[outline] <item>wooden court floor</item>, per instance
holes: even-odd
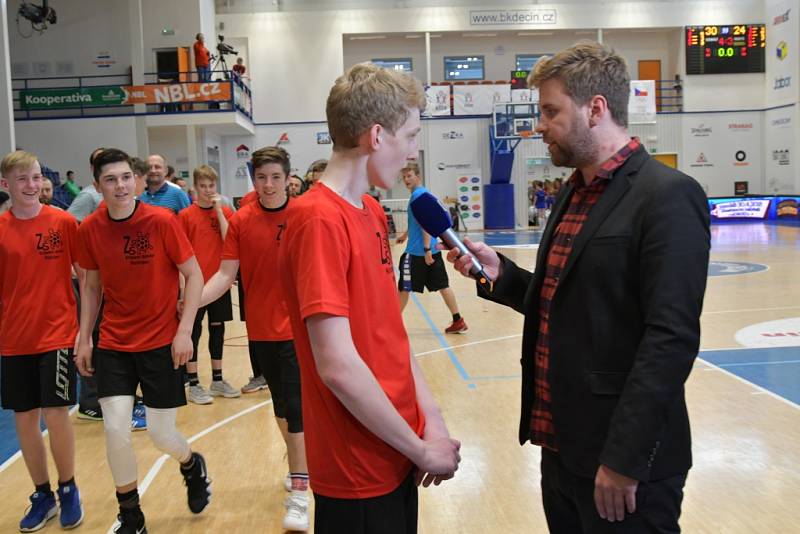
[[[519,353],[522,318],[510,310],[475,298],[473,285],[449,271],[469,332],[449,337],[439,333],[448,323],[448,313],[439,295],[425,293],[410,301],[404,316],[413,349],[440,404],[453,436],[462,441],[462,464],[454,479],[437,488],[420,489],[420,533],[546,532],[539,487],[539,450],[532,446],[519,447],[516,437],[519,400]],[[800,533],[800,410],[793,404],[699,359],[686,385],[693,432],[694,465],[686,484],[682,528],[686,533]],[[174,460],[164,460],[143,432],[134,433],[144,511],[150,533],[281,533],[284,493],[282,482],[287,466],[279,433],[273,419],[267,391],[235,399],[218,399],[210,406],[189,405],[179,411],[179,428],[206,457],[213,482],[212,503],[204,513],[194,517],[187,509],[183,484]],[[758,227],[714,227],[712,261],[764,263],[769,269],[754,273],[709,278],[703,321],[702,350],[738,348],[734,333],[751,324],[800,316],[800,227]],[[117,514],[113,486],[106,460],[102,424],[76,420],[77,478],[86,511],[86,522],[75,532],[106,533]],[[32,486],[21,459],[0,471],[0,533],[15,532]],[[226,331],[225,378],[238,387],[247,380],[249,370],[244,325],[233,321]],[[534,248],[505,248],[500,250],[522,265],[533,265]],[[201,347],[201,379],[206,383],[211,379],[207,351]],[[56,519],[43,532],[60,531]]]

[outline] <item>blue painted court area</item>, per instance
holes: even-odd
[[[800,406],[800,347],[791,347],[758,348],[711,351],[701,352],[700,358],[788,400]]]

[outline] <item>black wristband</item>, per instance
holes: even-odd
[[[423,248],[424,252],[431,252],[431,248],[424,248],[424,250]]]

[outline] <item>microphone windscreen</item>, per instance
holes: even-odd
[[[443,207],[435,196],[428,192],[424,192],[416,198],[410,204],[411,210],[418,223],[428,234],[435,237],[439,236],[452,227],[452,222],[448,210]]]

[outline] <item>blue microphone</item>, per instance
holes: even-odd
[[[447,209],[443,207],[436,197],[425,191],[410,203],[411,210],[418,223],[428,234],[438,238],[450,249],[456,248],[460,252],[459,256],[468,255],[471,259],[472,265],[469,272],[487,292],[492,292],[493,282],[485,273],[481,264],[452,230],[452,220]]]

